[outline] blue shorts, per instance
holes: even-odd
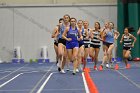
[[[78,42],[79,44],[79,48],[83,45],[85,44],[82,42]]]
[[[72,48],[78,47],[79,49],[79,43],[77,42],[66,42],[66,49],[74,49]]]

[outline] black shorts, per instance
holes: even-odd
[[[90,47],[95,48],[100,48],[100,45],[98,45],[90,44]]]
[[[106,42],[103,41],[103,45],[106,45]]]
[[[114,44],[112,43],[104,42],[104,43],[109,49],[110,45]]]
[[[79,48],[83,45],[85,45],[83,43],[79,43]]]
[[[131,51],[131,47],[123,47],[123,50],[127,50]]]
[[[61,43],[66,46],[66,40],[64,39],[59,38],[58,43]]]
[[[58,42],[54,42],[54,46],[55,44],[58,48]]]
[[[91,44],[85,43],[84,44],[84,48],[89,48],[90,46],[89,45]]]

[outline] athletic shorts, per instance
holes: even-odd
[[[83,45],[85,44],[83,43],[79,43],[79,48]]]
[[[64,39],[59,38],[58,43],[61,43],[66,46],[66,40]]]
[[[79,48],[79,43],[77,42],[66,42],[66,49],[72,49],[76,47]]]
[[[100,48],[100,45],[98,45],[90,44],[90,47],[95,48]]]
[[[84,43],[84,48],[89,48],[90,46],[90,44],[86,43]]]
[[[131,47],[123,47],[123,50],[127,50],[131,51]]]
[[[58,48],[58,42],[54,42],[54,46],[55,44]]]
[[[103,45],[105,45],[107,43],[103,41]]]
[[[104,43],[109,49],[110,45],[114,44],[112,43],[104,42]]]

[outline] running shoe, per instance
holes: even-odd
[[[62,68],[60,72],[63,74],[65,74],[64,68],[63,70]]]
[[[98,70],[96,65],[95,67],[94,65],[94,70]]]
[[[79,69],[76,69],[77,74],[79,71]]]
[[[106,64],[106,68],[109,68],[110,67],[108,63]]]

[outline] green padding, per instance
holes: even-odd
[[[38,62],[38,59],[30,59],[29,63],[30,61],[30,63],[37,62]]]
[[[29,62],[32,63],[33,61],[33,59],[30,59]]]
[[[124,28],[127,27],[131,26],[134,27],[134,28],[136,31],[132,33],[137,39],[137,41],[134,48],[132,48],[132,56],[133,58],[138,57],[140,57],[140,36],[139,36],[136,34],[138,29],[140,26],[140,4],[136,3],[126,3],[124,4],[120,1],[122,0],[118,0],[118,30],[120,33],[121,34],[117,42],[118,44],[117,55],[118,57],[122,57],[122,45],[120,45],[120,39],[123,33]]]
[[[38,59],[35,59],[34,62],[38,62]]]

